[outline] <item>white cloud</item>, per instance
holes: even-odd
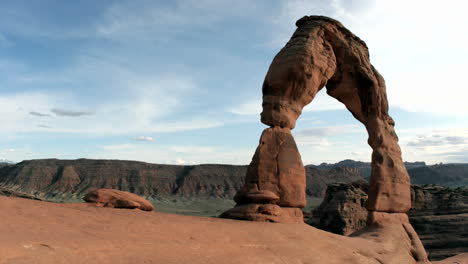
[[[312,101],[312,102],[304,107],[303,112],[325,111],[334,110],[338,110],[345,109],[345,106],[340,102],[328,95],[323,91],[318,93],[316,97]],[[257,99],[241,103],[234,107],[228,108],[227,111],[228,112],[239,115],[259,115],[262,111],[262,103],[261,99]]]
[[[459,128],[461,129],[452,129],[416,130],[409,134],[406,130],[400,140],[400,145],[402,149],[405,160],[423,160],[429,163],[448,162],[468,162],[468,129]]]
[[[173,147],[169,147],[169,149],[175,152],[182,153],[214,153],[214,149],[210,147],[192,146],[171,146]]]
[[[46,114],[34,111],[30,111],[29,114],[35,116],[44,117],[48,117],[52,116],[50,114]]]
[[[239,106],[232,107],[227,109],[228,112],[239,115],[259,115],[262,111],[262,103],[260,99],[256,100],[254,100],[245,102],[238,105]]]
[[[197,164],[193,161],[187,161],[183,159],[179,158],[176,158],[173,162],[174,164],[181,165],[190,165]]]
[[[54,108],[50,110],[52,112],[58,116],[77,117],[89,115],[93,115],[94,114],[93,112],[75,111],[66,109]],[[30,114],[32,113],[31,111]]]
[[[464,102],[468,95],[468,90],[459,88],[464,82],[464,69],[468,68],[468,34],[462,34],[468,26],[468,21],[465,17],[465,11],[468,7],[465,1],[454,0],[442,3],[434,0],[396,1],[362,0],[347,1],[343,0],[321,1],[292,0],[282,2],[282,14],[275,20],[280,32],[275,31],[274,41],[280,47],[284,45],[290,37],[295,29],[294,22],[305,15],[325,15],[337,19],[367,43],[373,63],[386,80],[388,97],[391,106],[398,106],[413,112],[439,112],[454,114],[468,114],[468,105]]]
[[[226,20],[231,19],[241,20],[246,18],[253,19],[259,16],[267,5],[260,0],[255,3],[245,0],[241,0],[234,2],[230,1],[212,0],[194,0],[174,1],[167,5],[162,5],[153,1],[143,0],[124,0],[111,5],[105,12],[96,27],[96,32],[102,37],[108,38],[117,41],[126,42],[131,41],[136,37],[141,41],[167,42],[181,35],[190,35],[200,29],[208,30],[212,32],[220,29],[220,23]]]
[[[176,164],[204,164],[208,163],[223,164],[248,164],[252,158],[256,145],[247,149],[243,149],[226,147],[218,147],[194,145],[190,146],[179,146],[153,145],[149,146],[145,144],[126,144],[107,145],[102,147],[101,151],[90,154],[87,158],[105,158],[109,159],[138,160],[153,163]]]
[[[133,140],[140,141],[153,142],[155,141],[153,137],[145,136],[140,136],[133,138]]]

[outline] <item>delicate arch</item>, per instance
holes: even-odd
[[[247,172],[245,186],[234,196],[238,206],[222,215],[226,217],[260,221],[299,222],[303,214],[297,209],[305,206],[305,173],[301,159],[290,130],[294,128],[303,108],[313,100],[315,96],[324,86],[327,90],[327,94],[342,102],[358,121],[364,124],[368,133],[368,142],[373,150],[372,159],[372,170],[367,208],[373,212],[404,213],[410,209],[411,205],[409,176],[403,163],[397,135],[394,130],[394,122],[388,113],[388,104],[384,79],[370,63],[368,49],[365,43],[337,21],[327,17],[317,16],[306,16],[296,22],[297,28],[290,40],[274,58],[269,68],[262,88],[263,98],[261,121],[270,127],[263,132],[258,147]]]

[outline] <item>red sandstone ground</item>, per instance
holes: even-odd
[[[272,264],[279,263],[309,264],[318,263],[405,263],[390,261],[402,256],[386,256],[393,246],[384,240],[380,243],[370,240],[340,236],[322,231],[304,224],[290,224],[264,223],[212,218],[185,216],[136,210],[104,208],[86,204],[57,204],[18,198],[0,197],[0,264],[65,263],[155,263],[161,264],[184,263],[221,263],[225,264],[236,263]]]

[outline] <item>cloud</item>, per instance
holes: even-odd
[[[200,153],[213,153],[214,151],[214,149],[210,147],[194,146],[173,146],[169,148],[172,151],[179,153],[193,153],[191,154]]]
[[[346,109],[344,105],[340,102],[328,95],[323,91],[318,93],[316,97],[309,104],[304,107],[303,112],[325,111]],[[241,103],[237,106],[226,109],[226,111],[234,114],[241,115],[259,115],[262,111],[262,103],[261,99],[255,99],[257,100],[252,100]]]
[[[50,114],[46,114],[34,111],[29,112],[30,115],[41,117],[47,117],[51,116]]]
[[[413,133],[406,131],[402,133],[400,146],[405,160],[423,160],[430,164],[435,163],[444,162],[448,163],[453,162],[468,162],[468,129],[464,128],[457,129],[451,129],[425,130],[415,130]]]
[[[342,125],[340,126],[333,126],[319,127],[307,128],[299,130],[296,134],[299,137],[324,137],[339,134],[353,133],[359,131],[356,129],[358,125]]]
[[[468,142],[468,136],[443,136],[436,134],[437,135],[425,136],[419,136],[415,139],[412,140],[408,142],[408,146],[417,147],[431,147],[435,146],[452,145],[458,145],[467,144]]]
[[[221,21],[234,19],[241,22],[244,19],[256,19],[264,8],[268,8],[267,1],[258,1],[254,4],[246,0],[240,0],[233,4],[229,1],[199,0],[172,1],[169,5],[162,5],[156,2],[144,0],[124,0],[116,3],[107,8],[96,27],[96,32],[102,36],[116,40],[123,41],[128,41],[136,36],[141,40],[150,40],[160,42],[166,42],[181,35],[200,34],[201,29],[213,31],[213,29],[219,29]]]
[[[180,158],[176,158],[172,163],[179,165],[193,165],[197,163],[193,161],[188,161]]]
[[[140,136],[133,138],[133,140],[140,141],[153,142],[155,141],[154,138],[147,136]]]
[[[37,127],[48,128],[53,128],[51,126],[45,125],[37,125]]]
[[[52,112],[59,116],[76,117],[84,116],[88,115],[92,115],[95,114],[91,112],[75,111],[69,110],[56,108],[51,109],[51,113]]]
[[[3,149],[4,152],[14,152],[17,150],[10,148],[8,149]]]
[[[175,164],[248,164],[251,160],[253,154],[255,150],[255,145],[245,149],[222,146],[213,147],[215,146],[193,145],[189,146],[171,145],[159,145],[157,146],[145,144],[132,144],[124,143],[126,144],[104,145],[99,152],[89,155],[89,158],[105,158],[109,159],[138,160],[152,163]]]
[[[248,101],[240,104],[234,107],[228,108],[227,111],[228,112],[239,115],[259,115],[262,111],[262,104],[261,100],[251,100],[253,101]]]

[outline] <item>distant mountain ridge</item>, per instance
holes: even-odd
[[[411,183],[419,185],[433,184],[450,187],[468,186],[468,164],[464,163],[455,163],[428,165],[422,161],[415,162],[404,162],[405,165],[411,178]],[[308,165],[305,167],[313,167],[322,170],[326,170],[339,167],[357,168],[360,171],[364,178],[369,178],[371,173],[371,163],[369,162],[356,161],[348,159],[339,162],[330,164],[328,163],[323,163],[319,165]]]
[[[306,165],[309,166],[314,167],[320,169],[327,169],[339,167],[346,167],[355,168],[359,169],[365,178],[369,178],[371,173],[371,163],[369,162],[356,161],[349,159],[345,159],[347,160],[340,161],[336,163],[322,163],[319,165]],[[426,166],[426,163],[422,161],[418,161],[416,162],[404,162],[405,166],[406,166],[407,170],[424,166]]]
[[[166,197],[202,197],[231,198],[243,186],[247,166],[208,164],[184,166],[180,165],[169,165],[153,164],[135,161],[111,160],[93,160],[87,159],[69,160],[46,159],[42,160],[29,160],[0,168],[0,186],[16,191],[31,194],[43,199],[62,200],[79,199],[89,190],[95,188],[109,188],[132,192],[142,196],[154,199]],[[307,184],[306,194],[313,197],[321,197],[325,194],[326,186],[334,182],[351,182],[362,178],[360,171],[354,168],[338,167],[323,171],[309,166],[306,170]]]
[[[75,160],[41,159],[43,160],[29,160],[14,164],[6,164],[0,167],[0,186],[16,192],[31,194],[42,199],[64,201],[79,199],[89,190],[95,188],[112,188],[132,192],[151,199],[170,197],[203,197],[226,198],[230,199],[243,186],[247,165],[239,165],[204,164],[187,166],[154,164],[136,161],[79,159]],[[309,197],[323,197],[328,184],[339,182],[346,183],[365,178],[370,174],[370,163],[351,160],[345,160],[334,164],[306,165],[306,192]],[[413,184],[436,184],[444,186],[453,187],[468,185],[468,164],[442,164],[426,166],[424,162],[405,162]]]

